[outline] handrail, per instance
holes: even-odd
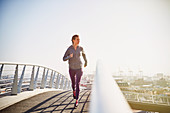
[[[58,73],[59,73],[59,72],[55,70],[44,66],[31,64],[27,64],[17,63],[0,63],[0,65],[22,65],[31,66],[40,67],[52,70]],[[60,74],[62,75],[61,72]]]
[[[112,77],[111,74],[107,74],[109,73],[105,71],[103,65],[101,61],[97,61],[96,72],[95,78],[94,81],[92,88],[92,94],[90,106],[90,113],[132,113],[132,111],[126,100],[123,95],[115,81]]]
[[[32,69],[28,71],[31,73],[29,75],[30,81],[27,81],[28,84],[29,82],[29,89],[27,89],[31,91],[37,88],[37,83],[39,75],[41,74],[42,76],[41,80],[40,84],[40,88],[43,89],[47,87],[50,88],[62,89],[66,90],[67,89],[71,89],[71,82],[67,82],[70,81],[62,74],[52,69],[48,68],[44,66],[35,65],[31,64],[27,64],[11,63],[0,63],[0,76],[1,84],[0,82],[1,88],[4,84],[4,87],[9,89],[10,86],[11,88],[11,94],[13,95],[17,95],[17,93],[20,93],[22,88],[22,84],[26,84],[25,83],[24,77],[27,66],[28,67]],[[15,72],[12,74],[12,78],[13,82],[9,82],[13,84],[9,86],[9,83],[7,83],[3,84],[3,80],[4,82],[8,79],[10,79],[7,76],[3,75],[9,69],[5,70],[6,65],[7,66],[13,66],[16,68],[12,70]],[[44,74],[42,74],[39,72],[40,68],[42,69],[43,73]],[[62,79],[62,81],[61,83],[57,83],[61,81],[60,79]],[[19,71],[21,71],[22,74],[20,75]],[[47,85],[47,80],[49,80],[49,82]],[[23,69],[19,70],[19,68],[20,67]],[[50,79],[49,77],[50,75]],[[1,94],[1,90],[0,92]],[[6,77],[8,78],[5,78]]]

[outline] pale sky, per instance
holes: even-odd
[[[71,44],[71,38],[74,34],[78,34],[80,37],[80,44],[84,49],[86,53],[88,61],[88,67],[84,69],[84,74],[93,73],[96,67],[96,60],[101,59],[104,63],[106,68],[110,70],[113,73],[117,73],[120,69],[126,73],[130,70],[137,74],[139,69],[143,71],[145,75],[152,75],[158,73],[170,74],[170,0],[109,0],[111,1],[104,0],[102,1],[98,0],[94,1],[90,0],[48,0],[0,0],[0,62],[10,62],[21,63],[36,64],[52,68],[64,74],[68,74],[68,63],[62,60],[64,54],[66,50]]]

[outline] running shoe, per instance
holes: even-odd
[[[76,100],[74,107],[75,105],[75,109],[78,105],[78,100]]]

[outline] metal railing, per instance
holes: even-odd
[[[98,61],[97,64],[96,69],[96,73],[92,89],[91,101],[90,106],[90,113],[132,113],[132,111],[128,103],[124,97],[122,93],[117,84],[110,74],[106,71],[105,70],[103,65],[101,61]]]
[[[129,101],[139,102],[144,103],[159,104],[169,105],[170,107],[170,97],[168,96],[157,95],[153,95],[145,93],[138,93],[126,91],[123,91],[123,93],[126,99]]]
[[[30,90],[31,91],[38,88],[42,89],[47,88],[52,88],[68,90],[71,89],[71,84],[70,80],[60,73],[54,70],[43,66],[29,64],[25,64],[7,63],[0,63],[0,95],[2,95],[8,93],[12,95],[18,95],[16,94],[26,90]]]

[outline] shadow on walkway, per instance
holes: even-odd
[[[22,101],[11,106],[5,109],[0,111],[0,113],[18,113],[22,112],[27,113],[33,113],[37,112],[42,113],[62,112],[66,113],[75,112],[77,113],[82,112],[88,112],[88,108],[90,101],[90,97],[91,91],[89,90],[82,90],[80,93],[79,101],[79,105],[75,110],[74,106],[75,100],[74,100],[72,95],[72,91],[54,91],[43,93]]]

